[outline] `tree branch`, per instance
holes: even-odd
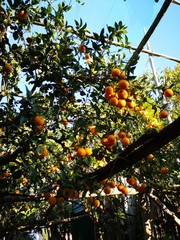
[[[160,201],[159,198],[152,193],[149,193],[149,196],[158,206],[159,207],[166,213],[173,218],[173,219],[180,227],[180,219],[176,216],[174,212],[170,211],[165,204]]]
[[[104,167],[95,171],[94,172],[87,175],[87,179],[90,180],[94,181],[94,180],[99,182],[107,178],[111,177],[115,174],[132,166],[143,159],[144,158],[149,154],[154,152],[158,150],[171,141],[175,139],[179,136],[180,136],[180,117],[177,119],[162,130],[158,133],[154,135],[154,137],[151,136],[149,140],[145,140],[143,144],[138,147],[133,149],[131,144],[124,152],[123,152],[117,156],[114,160],[110,162]],[[139,141],[139,139],[132,145],[136,145],[135,143]],[[144,135],[140,137],[142,139]]]

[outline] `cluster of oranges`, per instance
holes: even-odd
[[[113,145],[117,144],[116,143],[116,136],[115,138],[114,134],[111,134],[106,137],[108,138],[102,138],[101,140],[102,146],[103,144],[106,148],[111,149],[112,149]]]
[[[108,100],[110,105],[119,107],[121,108],[126,107],[130,108],[134,108],[135,104],[135,101],[129,98],[130,94],[128,90],[129,86],[129,82],[126,79],[126,77],[125,72],[117,68],[114,68],[111,73],[112,77],[114,78],[118,78],[118,87],[116,88],[113,86],[107,86],[105,89],[105,93],[104,97]]]
[[[136,191],[140,193],[144,193],[145,192],[147,188],[147,184],[145,183],[141,183],[141,184],[137,182],[137,180],[133,177],[129,177],[131,178],[127,178],[127,183],[132,186],[136,188]]]
[[[91,65],[92,63],[91,57],[89,53],[86,53],[84,52],[86,52],[86,46],[85,48],[84,44],[80,44],[78,48],[78,50],[80,53],[85,53],[85,55],[85,58],[88,65]]]
[[[171,98],[173,96],[173,92],[172,89],[168,88],[164,90],[163,93],[164,97],[169,98]],[[162,119],[167,118],[169,115],[168,111],[164,110],[162,110],[161,112],[160,110],[159,117]]]
[[[108,135],[107,137],[103,137],[101,140],[102,145],[103,145],[107,148],[111,150],[113,146],[114,145],[115,145],[117,141],[115,135],[113,134]],[[128,133],[121,131],[116,135],[120,138],[120,139],[123,146],[126,147],[130,144],[130,139],[131,135],[128,131]]]
[[[90,148],[86,147],[86,148],[78,146],[75,146],[75,149],[77,153],[78,157],[82,157],[89,156],[92,154],[92,150]]]

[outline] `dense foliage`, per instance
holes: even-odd
[[[72,203],[83,204],[96,220],[99,213],[106,212],[103,203],[98,201],[101,197],[102,193],[107,194],[117,191],[126,195],[133,188],[142,193],[149,193],[152,188],[164,198],[166,192],[178,183],[179,153],[179,143],[177,139],[168,145],[144,159],[136,165],[118,174],[111,179],[106,179],[103,183],[89,182],[86,176],[90,173],[111,161],[131,143],[135,141],[149,129],[154,128],[159,131],[179,116],[179,89],[180,69],[178,65],[174,71],[167,69],[157,85],[150,74],[146,73],[141,78],[133,75],[134,65],[126,68],[127,57],[125,53],[129,45],[126,29],[122,22],[116,23],[112,26],[108,26],[99,33],[94,33],[94,38],[88,38],[89,31],[86,24],[82,20],[74,22],[73,26],[69,25],[65,17],[72,7],[64,2],[59,3],[48,1],[29,0],[25,1],[1,1],[0,30],[1,34],[0,53],[0,61],[1,86],[0,99],[0,204],[1,208],[0,217],[1,221],[0,229],[3,236],[13,230],[20,230],[27,226],[32,227],[45,225],[49,221],[53,219],[62,221],[65,215],[65,211],[70,209]],[[171,193],[164,201],[176,208],[175,193]],[[117,41],[121,43],[121,47],[112,46],[111,41]],[[118,207],[116,217],[125,218]],[[112,205],[116,202],[116,197],[111,197]],[[166,89],[170,89],[169,95],[164,93]],[[166,114],[161,116],[163,110]]]

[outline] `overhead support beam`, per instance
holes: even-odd
[[[176,0],[172,0],[172,3],[179,5],[180,5],[180,1]]]
[[[172,0],[165,0],[165,1],[157,15],[154,21],[145,35],[141,41],[139,45],[129,60],[127,64],[127,67],[129,67],[133,62],[135,60],[139,57],[138,56],[149,39],[159,23],[165,13],[172,2]]]

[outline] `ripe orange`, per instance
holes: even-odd
[[[18,12],[18,18],[21,20],[26,20],[27,18],[27,14],[25,9],[20,9]]]
[[[173,91],[170,89],[165,89],[163,93],[164,96],[167,97],[172,97],[173,95]]]
[[[126,89],[124,90],[128,89],[129,85],[129,82],[127,80],[123,80],[123,79],[119,81],[118,86],[120,89]]]
[[[131,177],[132,178],[128,178],[127,181],[130,185],[135,186],[137,182],[135,178]]]
[[[108,100],[113,97],[113,94],[109,94],[105,93],[104,97],[107,101]]]
[[[122,131],[121,130],[118,134],[118,137],[122,139],[122,138],[126,137],[126,133]]]
[[[83,53],[84,52],[86,51],[86,47],[82,44],[80,44],[78,48],[79,52]]]
[[[8,171],[3,171],[2,174],[3,177],[8,177],[9,174]]]
[[[55,206],[57,202],[57,200],[55,196],[50,196],[52,197],[49,197],[48,201],[51,206]]]
[[[123,187],[121,190],[122,193],[126,195],[128,194],[128,188],[127,187]]]
[[[127,107],[130,108],[134,108],[135,106],[135,102],[131,100],[132,101],[127,101],[126,104]]]
[[[147,184],[143,183],[144,184],[137,185],[136,190],[140,193],[146,192],[145,191],[147,187]]]
[[[120,191],[123,189],[124,185],[120,183],[117,185],[117,189]]]
[[[142,110],[144,108],[142,106],[138,106],[137,108],[136,106],[136,111],[138,112]]]
[[[127,99],[128,97],[128,92],[124,89],[122,89],[118,91],[118,97],[121,99]]]
[[[125,137],[121,139],[121,142],[123,146],[128,146],[130,143],[130,139],[126,137]]]
[[[110,95],[108,94],[113,94],[114,92],[114,90],[112,86],[107,86],[105,89],[105,94]]]
[[[21,193],[19,189],[17,189],[13,192],[15,192],[15,194],[19,195]]]
[[[89,148],[85,148],[85,156],[90,156],[92,154],[92,150]]]
[[[115,181],[111,181],[107,184],[112,188],[115,188],[116,186],[116,182]]]
[[[117,106],[118,104],[118,99],[115,97],[111,97],[109,100],[109,104],[113,106]]]
[[[98,135],[98,132],[96,131],[96,127],[94,127],[90,126],[89,128],[90,132],[94,135]]]
[[[130,132],[126,132],[126,137],[130,138],[131,137],[131,133]]]
[[[111,192],[111,187],[107,186],[104,188],[104,193],[106,194],[110,194]]]
[[[107,137],[109,145],[115,145],[116,143],[116,139],[114,135],[112,133],[111,135],[107,135],[109,136]]]
[[[11,73],[12,71],[12,66],[10,64],[6,63],[4,66],[4,70]]]
[[[111,72],[112,77],[114,78],[120,76],[121,72],[121,70],[117,68],[114,68]]]
[[[154,158],[154,155],[153,154],[149,154],[146,158],[149,160]]]
[[[117,106],[121,108],[125,107],[126,105],[126,100],[124,99],[119,99],[118,102]]]
[[[27,178],[23,178],[21,181],[23,185],[24,183],[24,185],[28,183],[28,182]]]
[[[80,147],[77,149],[77,154],[79,157],[83,157],[86,156],[86,150],[84,148]]]
[[[90,59],[90,54],[85,54],[85,58],[86,60]]]
[[[168,168],[166,167],[162,167],[161,170],[162,175],[163,174],[167,174],[168,172]]]
[[[42,158],[46,157],[48,153],[48,151],[46,147],[42,145],[41,145],[36,149],[35,154],[37,157]]]
[[[45,122],[44,118],[41,116],[37,115],[34,119],[34,121],[35,125],[39,126],[43,126]]]
[[[107,146],[109,143],[107,138],[102,138],[101,141],[102,145]]]
[[[93,204],[95,207],[99,207],[100,205],[100,201],[97,199],[95,199],[93,203]]]
[[[167,111],[163,110],[162,110],[159,115],[160,118],[167,118],[169,114],[168,113]]]
[[[125,72],[117,68],[113,68],[115,69],[112,69],[111,74],[113,78],[114,78],[118,77],[122,79],[126,77],[125,74]]]

